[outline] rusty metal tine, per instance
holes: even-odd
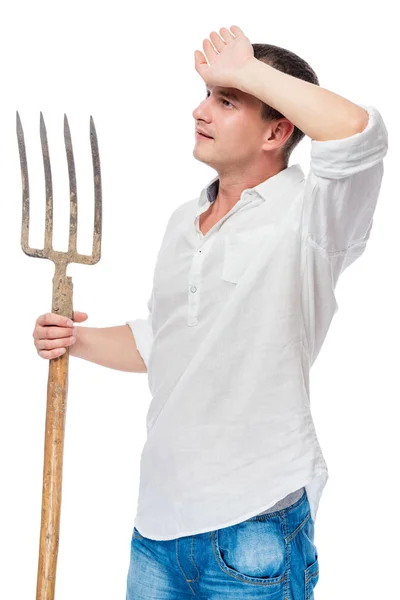
[[[16,112],[17,121],[17,134],[20,158],[22,180],[23,198],[23,213],[22,220],[21,241],[21,245],[24,252],[29,255],[29,183],[24,136],[21,122],[18,111]]]
[[[94,225],[93,239],[92,262],[91,264],[95,264],[100,260],[101,254],[102,221],[102,194],[101,179],[100,162],[97,137],[94,122],[92,116],[90,116],[90,135],[92,156],[94,180],[95,200]]]
[[[46,196],[45,228],[45,234],[44,251],[51,252],[52,248],[53,226],[53,194],[51,170],[46,129],[42,112],[40,112],[40,134],[43,158],[45,176]]]
[[[25,146],[23,130],[18,111],[16,112],[17,130],[17,135],[20,159],[22,183],[22,188],[23,194],[22,198],[23,202],[22,211],[21,246],[26,255],[41,258],[48,258],[47,254],[44,250],[31,248],[29,245],[29,218],[30,204],[28,171]]]
[[[67,159],[68,166],[70,193],[70,226],[68,251],[71,255],[71,258],[76,258],[77,248],[77,221],[78,217],[77,210],[77,193],[76,176],[73,151],[70,130],[66,114],[64,114],[64,136]]]

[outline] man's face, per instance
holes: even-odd
[[[209,85],[205,89],[205,98],[192,113],[195,120],[195,146],[192,154],[199,160],[218,170],[229,168],[244,168],[258,158],[263,151],[261,147],[265,138],[268,125],[260,116],[261,100],[236,88],[227,88]],[[213,138],[210,139],[197,134],[196,129],[200,129]]]

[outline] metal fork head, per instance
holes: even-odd
[[[68,263],[96,264],[101,258],[102,210],[102,197],[100,163],[97,138],[94,122],[90,116],[90,137],[93,167],[95,207],[94,218],[93,247],[91,255],[82,255],[77,252],[77,226],[78,222],[77,203],[77,190],[75,169],[71,136],[67,118],[64,113],[64,136],[68,167],[70,194],[70,220],[68,252],[57,251],[53,249],[53,196],[51,168],[46,129],[42,113],[40,113],[40,134],[45,176],[46,192],[45,237],[43,250],[29,247],[29,181],[24,136],[20,118],[17,110],[17,133],[21,168],[23,199],[21,242],[22,250],[29,256],[40,258],[46,258],[52,260],[56,266],[56,272],[59,277],[65,276]]]

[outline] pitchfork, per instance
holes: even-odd
[[[53,195],[50,162],[46,130],[42,114],[40,112],[40,133],[45,175],[46,189],[45,239],[43,249],[34,249],[29,246],[29,184],[24,137],[21,122],[17,110],[17,133],[21,167],[23,199],[21,244],[23,252],[31,257],[46,258],[54,261],[55,269],[53,280],[52,312],[68,317],[73,319],[73,289],[72,278],[66,275],[67,264],[74,263],[93,265],[100,261],[101,251],[102,209],[101,176],[97,138],[93,120],[90,116],[90,138],[93,164],[95,205],[93,247],[91,256],[77,253],[77,193],[75,169],[70,131],[66,115],[64,115],[64,135],[69,175],[70,195],[70,224],[68,252],[55,251],[52,246],[53,222]],[[69,346],[63,354],[49,361],[45,434],[41,522],[36,600],[54,600],[59,538],[60,517],[62,493],[62,475],[65,421],[67,405]]]

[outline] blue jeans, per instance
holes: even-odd
[[[212,531],[168,540],[153,540],[145,537],[134,527],[131,543],[131,555],[127,581],[126,600],[188,600],[196,597],[206,600],[248,600],[252,599],[273,600],[313,600],[315,586],[319,577],[318,553],[314,541],[314,522],[311,516],[307,495],[305,492],[300,499],[290,506],[275,512],[254,516],[235,525]]]

